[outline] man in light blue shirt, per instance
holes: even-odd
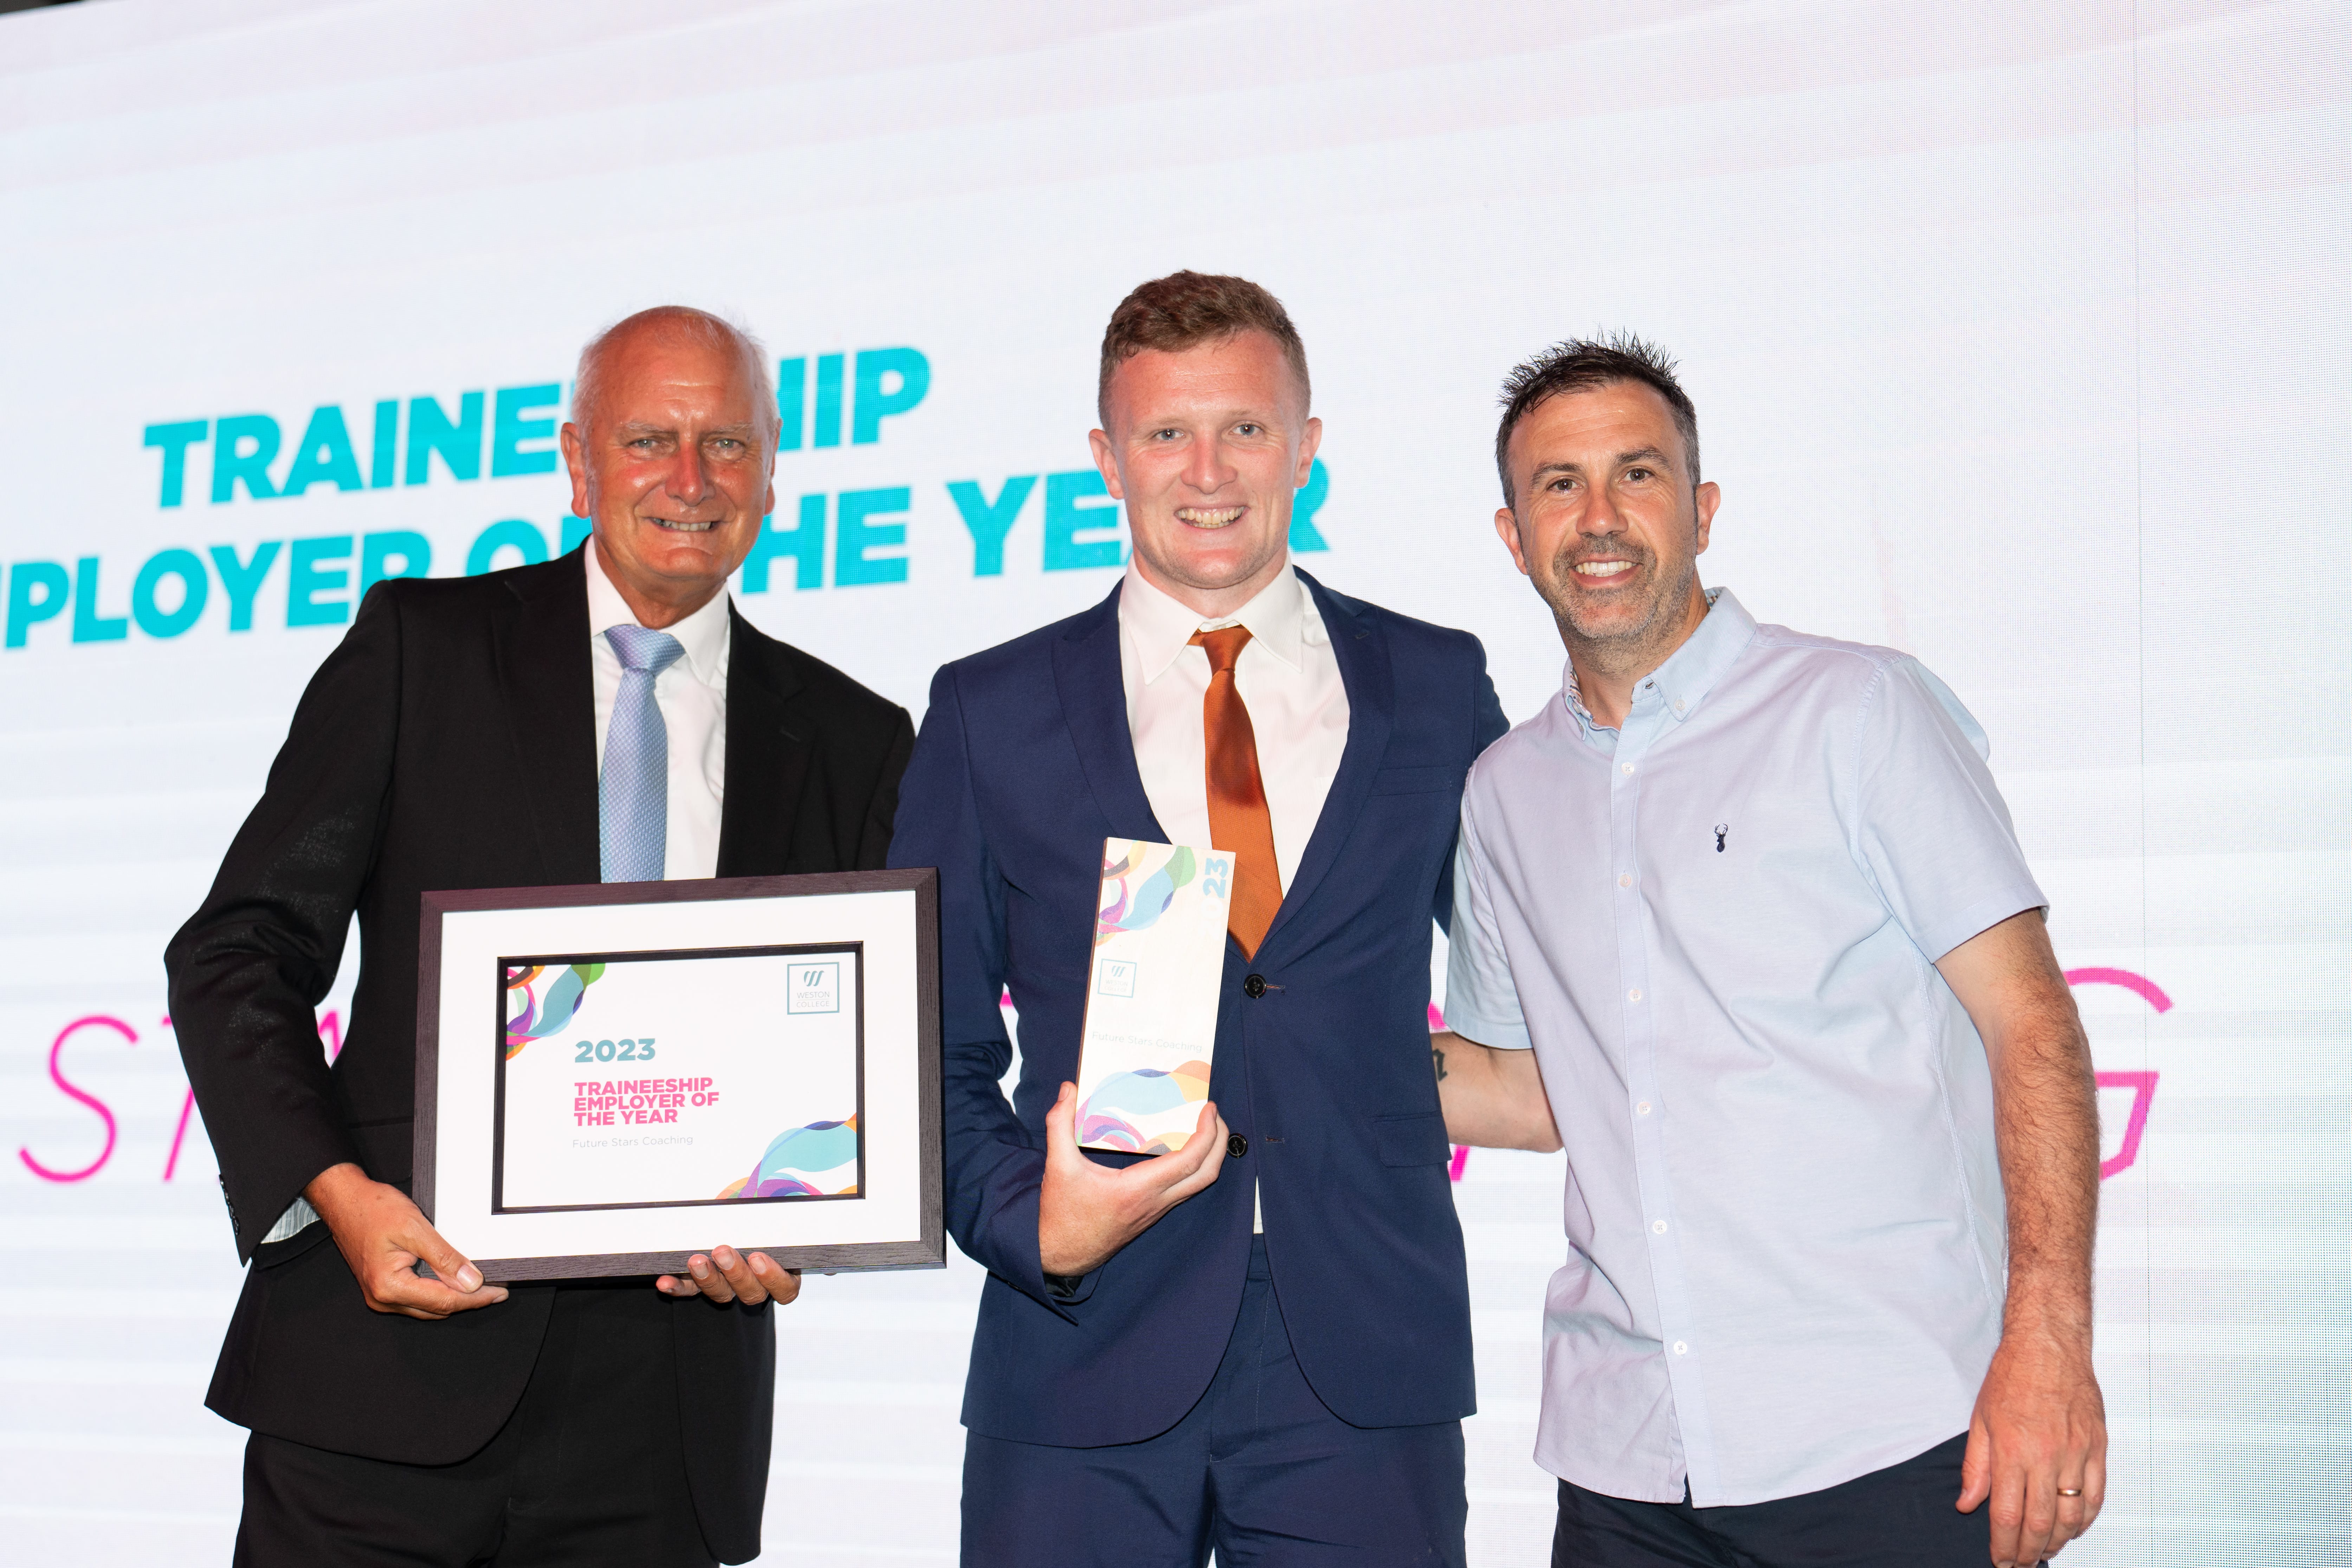
[[[1637,340],[1566,343],[1512,374],[1496,447],[1507,496],[1497,531],[1554,613],[1570,659],[1562,694],[1479,759],[1464,796],[1440,1088],[1455,1141],[1568,1150],[1567,1260],[1549,1288],[1538,1462],[1562,1479],[1556,1564],[1814,1565],[2034,1563],[2087,1527],[2102,1502],[2105,1426],[2091,1359],[2090,1256],[2096,1205],[2097,1117],[2087,1047],[1976,723],[1945,686],[1909,656],[1759,625],[1729,593],[1697,581],[1719,492],[1699,480],[1695,413],[1663,355]]]

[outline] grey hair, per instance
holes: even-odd
[[[639,327],[656,325],[714,348],[733,352],[741,358],[758,390],[758,402],[772,441],[781,425],[766,346],[748,328],[711,313],[688,306],[663,305],[635,312],[599,331],[581,349],[571,399],[571,422],[587,433],[601,387],[606,350],[621,336]]]

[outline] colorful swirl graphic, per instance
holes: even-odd
[[[1163,1136],[1147,1139],[1129,1118],[1139,1120],[1206,1100],[1211,1068],[1206,1063],[1190,1059],[1170,1073],[1150,1068],[1119,1072],[1105,1079],[1078,1109],[1077,1134],[1080,1144],[1150,1153],[1171,1152],[1191,1136],[1188,1127],[1172,1145]]]
[[[542,1000],[536,986],[544,971],[543,966],[509,966],[505,973],[507,1012],[503,1047],[504,1058],[511,1061],[531,1040],[543,1038],[563,1029],[578,1013],[586,988],[603,975],[605,966],[600,963],[565,966],[548,985]]]
[[[751,1173],[723,1188],[716,1196],[720,1199],[844,1195],[856,1193],[856,1166],[861,1142],[856,1116],[843,1121],[822,1121],[789,1130],[772,1140]]]
[[[1097,946],[1121,931],[1139,931],[1153,925],[1170,909],[1177,891],[1193,881],[1198,869],[1191,848],[1178,846],[1165,865],[1147,878],[1130,900],[1128,880],[1142,865],[1147,846],[1132,843],[1121,858],[1105,861],[1102,875],[1109,902],[1098,906]]]

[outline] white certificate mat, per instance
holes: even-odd
[[[415,1196],[438,1230],[493,1280],[677,1272],[689,1254],[722,1244],[768,1252],[785,1267],[824,1269],[942,1266],[936,873],[919,870],[425,894],[421,937]]]
[[[853,945],[730,949],[656,955],[605,953],[501,958],[497,971],[506,1013],[492,1171],[494,1213],[853,1197],[860,1192],[861,949]]]

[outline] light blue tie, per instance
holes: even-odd
[[[609,883],[663,879],[666,871],[667,731],[654,689],[658,674],[683,655],[683,646],[670,634],[636,626],[613,626],[604,634],[622,662],[623,673],[608,730],[600,781],[600,828],[603,881]]]

